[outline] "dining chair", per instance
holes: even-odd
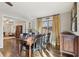
[[[23,40],[26,39],[31,36],[34,36],[34,33],[30,34],[26,33],[24,33],[20,35],[20,40],[21,38],[20,43],[20,55],[22,51],[22,50],[26,50],[24,51],[29,50],[29,45],[27,45],[27,43]],[[31,49],[32,47],[32,52],[33,50],[34,44],[32,44]],[[22,48],[25,47],[25,49]],[[26,54],[28,53],[27,51]]]
[[[35,43],[35,51],[42,49],[41,48],[41,39],[43,38],[39,37],[39,39],[38,37]]]
[[[24,33],[20,34],[20,55],[24,46],[25,47],[26,46],[26,42],[22,40],[24,40],[26,37],[27,39],[28,33]]]
[[[45,41],[45,33],[42,37],[42,49],[44,47]]]
[[[49,42],[50,40],[50,35],[52,34],[48,33],[46,34],[45,34],[42,40],[43,40],[42,45],[43,48],[46,48],[47,44],[51,42]]]

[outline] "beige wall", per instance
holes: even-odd
[[[0,48],[3,48],[3,22],[2,18],[3,14],[4,13],[0,12]]]
[[[28,32],[29,26],[29,22],[33,22],[29,20],[21,21],[23,20],[19,21],[20,20],[16,21],[16,25],[22,25],[23,27],[23,33]],[[31,24],[31,26],[33,25],[35,24]],[[35,27],[35,26],[34,25],[34,27]]]
[[[61,26],[60,24],[61,32],[66,31],[71,31],[71,13],[69,12],[65,12],[67,13],[60,14],[60,18],[61,24],[60,22]]]
[[[11,24],[6,24],[4,21],[4,32],[11,33],[15,33],[16,27],[16,25],[22,25],[23,27],[23,31],[21,32],[25,33],[25,31],[27,32],[29,21],[25,20],[20,19],[22,20],[16,19],[8,18],[10,21],[10,19],[13,20],[12,26]],[[5,19],[5,18],[4,17],[4,19]],[[25,29],[25,28],[26,28],[27,29]]]

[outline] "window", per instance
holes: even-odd
[[[42,21],[43,23],[42,29],[48,29],[48,31],[52,30],[52,19],[50,18],[46,19],[45,17]]]

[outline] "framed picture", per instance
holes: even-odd
[[[76,17],[72,19],[72,31],[75,32],[77,31],[77,17]]]
[[[74,32],[78,31],[77,30],[77,3],[74,3],[74,5],[71,11],[71,30]]]
[[[74,18],[75,14],[74,7],[71,11],[71,17]]]

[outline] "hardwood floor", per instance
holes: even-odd
[[[5,56],[13,56],[11,57],[16,56],[19,55],[17,53],[16,44],[16,40],[14,39],[5,39],[4,41],[3,54]]]
[[[4,57],[28,57],[28,52],[27,50],[27,54],[25,50],[22,51],[21,55],[19,55],[18,50],[18,45],[17,47],[18,43],[17,41],[16,43],[17,39],[4,39],[4,45],[3,49],[0,49],[0,50],[2,53]],[[60,57],[60,53],[59,50],[58,50],[51,46],[53,45],[50,44],[49,43],[45,49],[44,47],[41,51],[37,51],[33,52],[32,57]],[[68,57],[70,56],[68,55],[62,55]]]

